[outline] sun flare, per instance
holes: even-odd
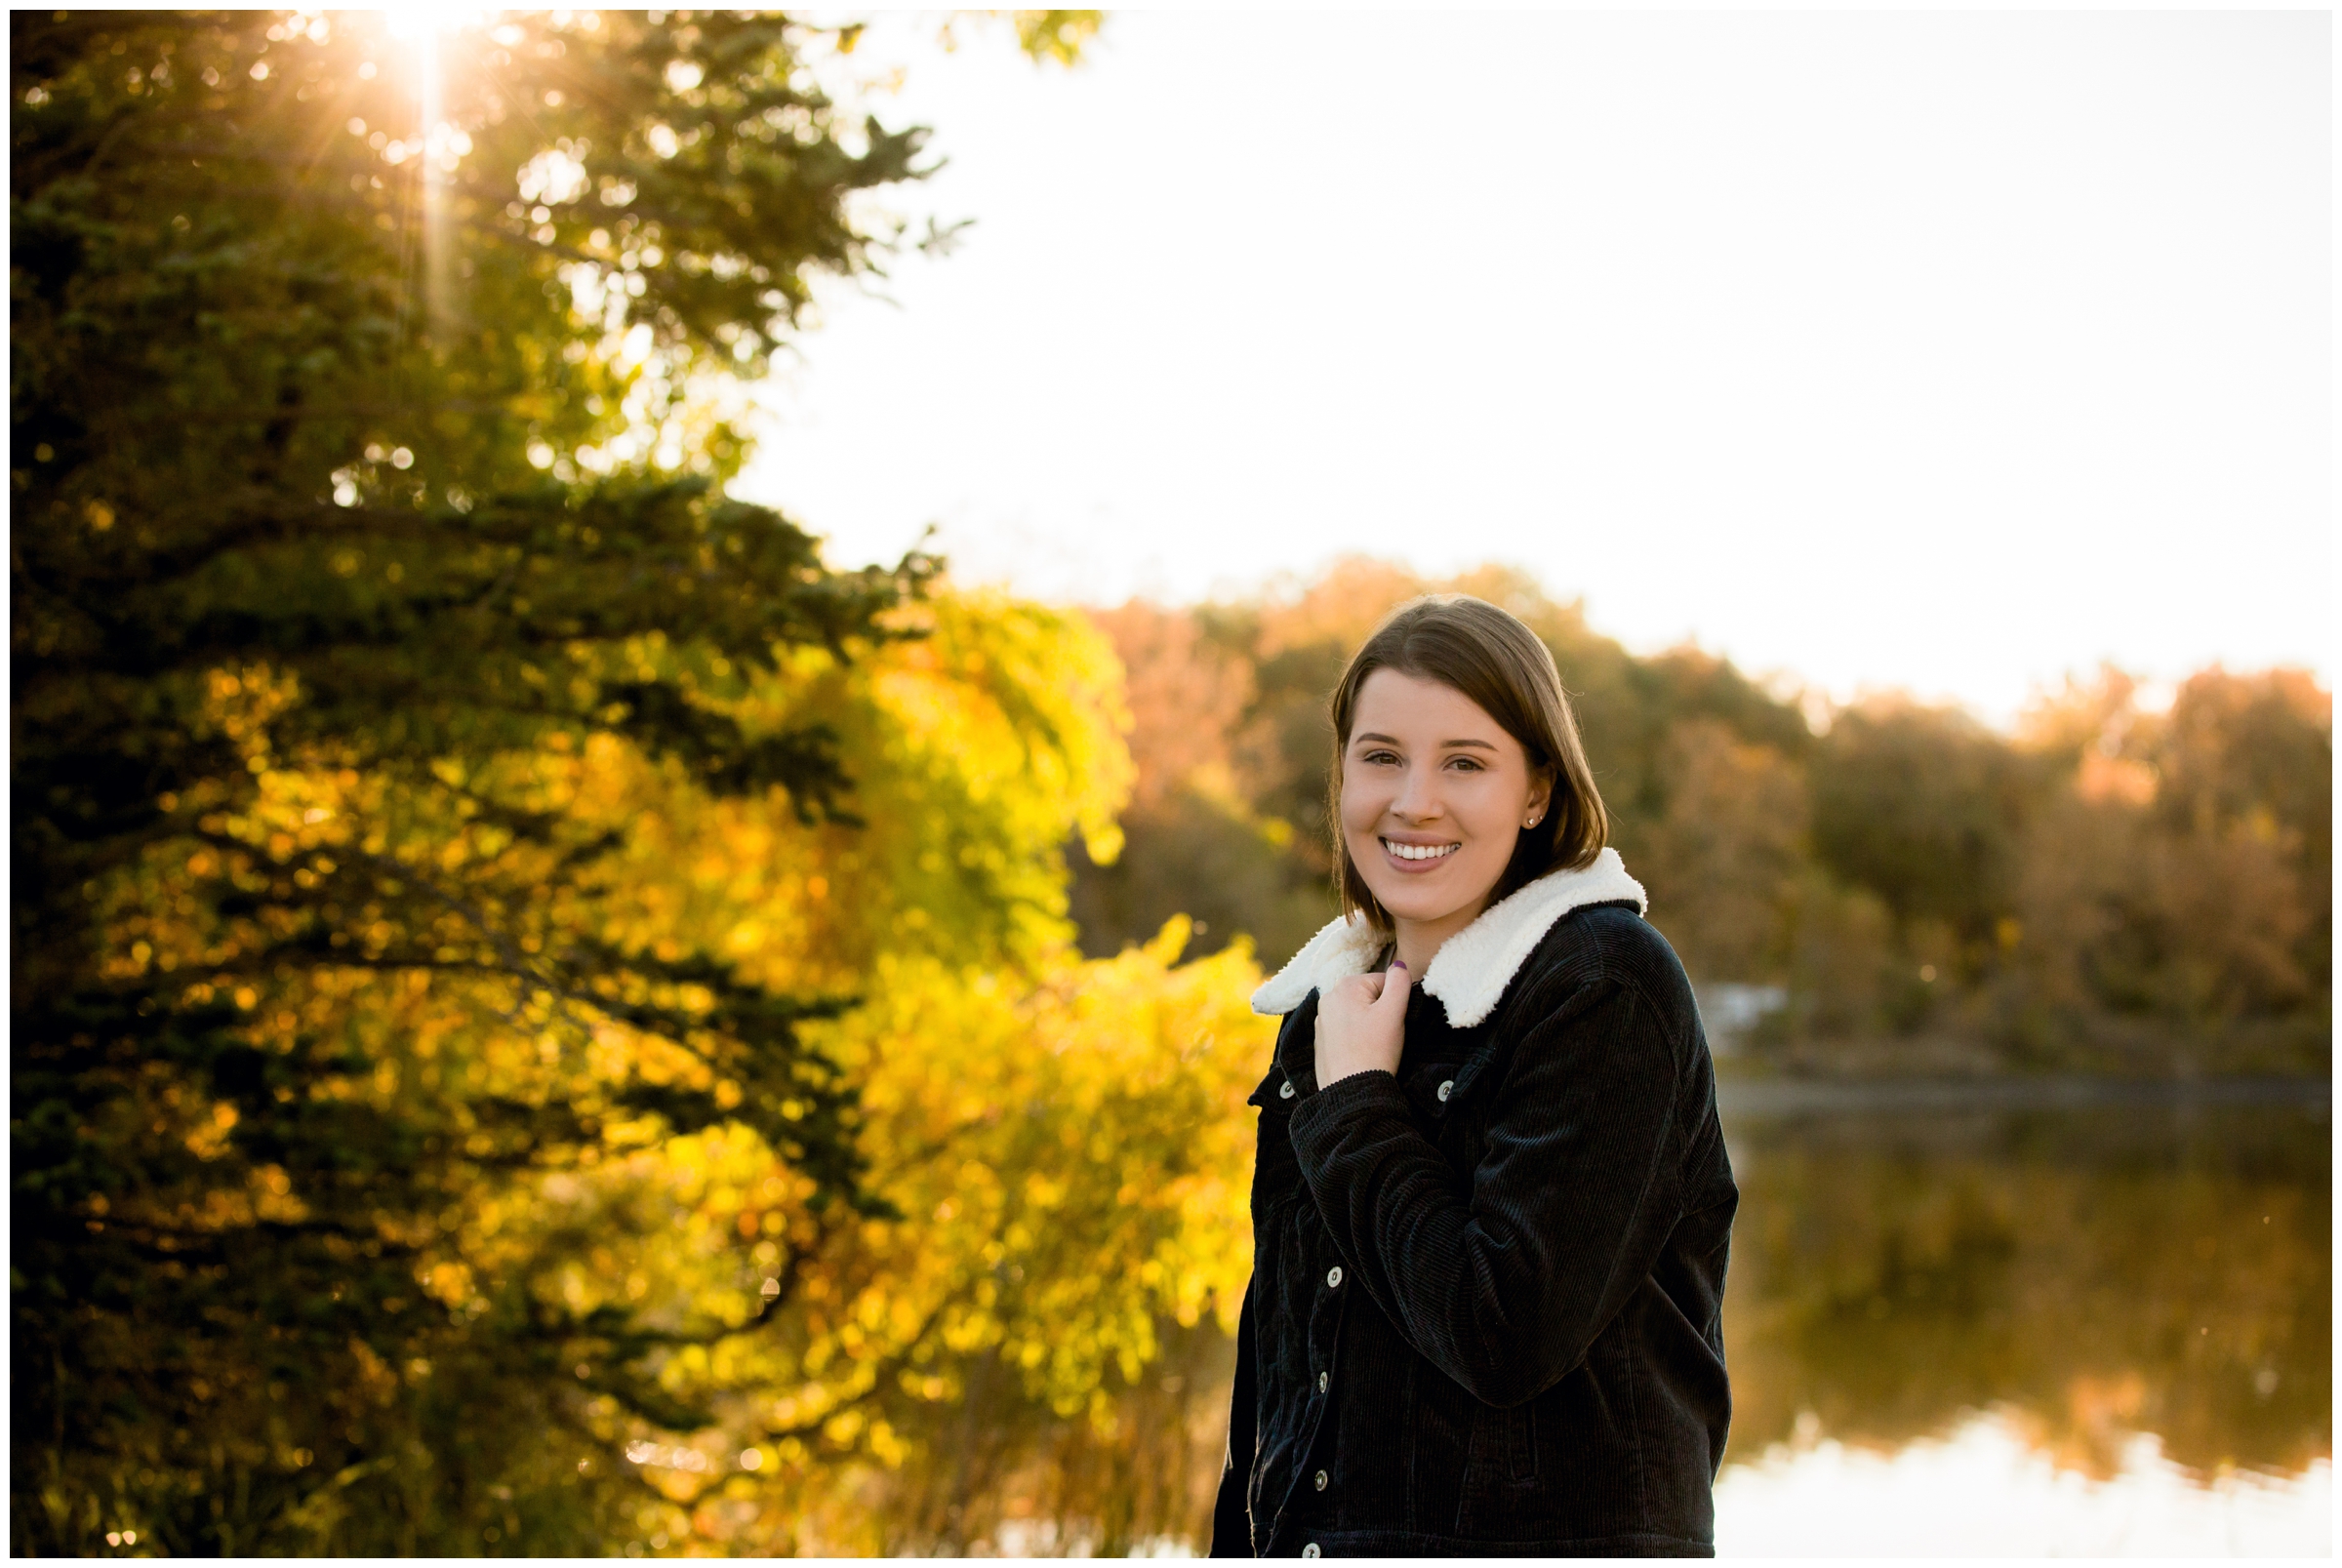
[[[379,13],[390,36],[403,40],[444,37],[459,31],[487,25],[499,13],[493,10],[446,5],[423,5],[384,10]]]

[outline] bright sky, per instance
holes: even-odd
[[[761,394],[772,422],[740,494],[779,504],[828,538],[839,565],[896,556],[932,521],[959,575],[1060,600],[1194,599],[1364,550],[1438,573],[1495,559],[1519,564],[1638,652],[1687,640],[1836,694],[1898,686],[2007,719],[2035,686],[2108,660],[2163,680],[2207,663],[2331,665],[2331,20],[2324,14],[1516,14],[1437,17],[1116,14],[1082,69],[1036,69],[993,36],[944,58],[889,21],[854,59],[911,64],[886,117],[930,123],[949,168],[893,209],[976,219],[949,257],[899,261],[885,301],[836,292],[797,364]]]

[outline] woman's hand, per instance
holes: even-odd
[[[1349,1076],[1371,1070],[1394,1072],[1402,1051],[1406,1006],[1412,980],[1403,963],[1393,961],[1388,974],[1365,974],[1346,979],[1320,993],[1314,1035],[1315,1075],[1320,1089]]]

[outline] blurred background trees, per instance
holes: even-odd
[[[2303,671],[2199,672],[2161,712],[2142,709],[2132,678],[2111,668],[2040,701],[2012,736],[1893,695],[1818,707],[1691,648],[1635,658],[1520,575],[1494,567],[1436,583],[1381,562],[1351,561],[1248,599],[1175,610],[1133,604],[1096,615],[1128,668],[1140,786],[1122,820],[1129,849],[1110,866],[1076,862],[1073,905],[1088,951],[1110,953],[1178,910],[1197,914],[1204,947],[1249,932],[1275,963],[1333,913],[1323,800],[1329,748],[1323,701],[1350,651],[1392,604],[1423,590],[1468,590],[1514,609],[1545,637],[1570,688],[1624,857],[1652,893],[1653,916],[1703,987],[1721,1045],[1753,1064],[1818,1071],[1973,1071],[2054,1067],[2143,1073],[2325,1072],[2330,1051],[2331,696]]]

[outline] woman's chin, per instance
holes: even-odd
[[[1410,879],[1393,886],[1377,886],[1369,882],[1377,900],[1392,917],[1415,924],[1433,924],[1448,918],[1478,900],[1460,896],[1456,888],[1432,885]]]

